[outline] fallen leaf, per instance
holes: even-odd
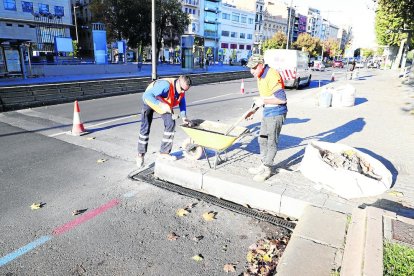
[[[197,241],[197,242],[204,238],[204,236],[200,235],[201,236],[197,236],[192,239],[193,241]]]
[[[167,239],[170,241],[174,241],[178,239],[179,236],[177,235],[173,232],[172,232],[167,235]]]
[[[42,207],[42,203],[34,203],[29,207],[33,210],[40,209]]]
[[[200,254],[198,255],[196,255],[192,257],[192,259],[198,262],[203,260],[204,259],[202,255]]]
[[[405,195],[401,192],[397,191],[393,190],[393,191],[388,192],[388,194],[394,196],[398,197],[402,197]]]
[[[226,264],[225,264],[223,268],[226,273],[232,272],[236,272],[235,267],[235,265],[230,263]]]
[[[207,212],[202,215],[202,216],[205,221],[211,221],[215,219],[215,217],[216,213],[214,212]]]
[[[74,210],[72,211],[72,215],[75,216],[83,213],[87,211],[87,209],[82,209],[78,210]]]
[[[198,204],[196,203],[189,203],[186,207],[185,209],[190,209],[196,206]]]
[[[103,163],[107,161],[107,159],[99,159],[98,158],[97,163]]]
[[[92,140],[96,139],[96,137],[87,137],[86,140]]]
[[[267,254],[263,256],[263,261],[268,262],[272,261],[272,257],[268,254]]]
[[[182,209],[177,210],[176,215],[180,217],[186,216],[189,212],[185,209],[181,208]]]

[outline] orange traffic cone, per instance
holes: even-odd
[[[75,101],[74,106],[73,125],[72,131],[71,134],[75,136],[79,136],[86,133],[84,132],[86,132],[80,117],[80,110],[79,106],[78,101]]]
[[[335,74],[333,71],[331,78],[332,83],[334,80],[335,82]]]
[[[244,79],[242,79],[240,90],[241,94],[244,94],[245,91],[244,86]]]

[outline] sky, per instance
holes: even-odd
[[[352,47],[353,49],[360,48],[372,48],[376,46],[375,33],[375,13],[373,9],[373,0],[292,0],[293,6],[304,7],[312,7],[320,10],[323,17],[327,19],[332,23],[340,27],[347,25],[352,27],[353,35],[354,37]],[[289,6],[291,0],[284,0]]]

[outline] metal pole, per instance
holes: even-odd
[[[155,13],[155,0],[152,0],[152,15],[151,26],[152,46],[152,80],[156,80],[157,78],[157,69],[156,46],[156,32]]]
[[[290,30],[291,14],[292,7],[293,3],[293,0],[291,0],[290,7],[289,6],[288,20],[288,24],[287,39],[286,49],[289,49],[289,42]]]
[[[79,41],[78,36],[77,21],[76,11],[76,7],[74,4],[73,8],[74,14],[75,29],[76,37],[77,46],[78,48]]]

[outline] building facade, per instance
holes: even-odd
[[[253,49],[254,37],[255,17],[256,13],[240,9],[233,5],[225,3],[223,3],[221,7],[220,29],[220,37],[219,60],[224,62],[237,61],[241,59],[250,57]]]
[[[322,25],[322,17],[319,10],[313,8],[309,8],[307,14],[307,31],[311,36],[316,37],[321,39]]]
[[[264,13],[263,34],[263,40],[267,40],[271,38],[278,32],[280,32],[287,33],[287,19],[277,15],[278,16],[271,15],[266,9]]]
[[[13,72],[23,72],[22,65],[22,60],[28,60],[28,56],[32,53],[36,53],[34,54],[53,52],[54,48],[54,37],[70,37],[71,17],[70,3],[69,0],[29,0],[25,1],[19,0],[2,0],[0,6],[0,74],[7,74]]]

